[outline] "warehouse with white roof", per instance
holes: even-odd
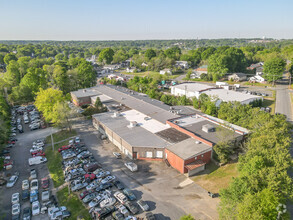
[[[222,102],[239,102],[242,104],[248,104],[256,100],[263,100],[263,97],[254,95],[246,94],[231,90],[227,90],[222,88],[218,88],[204,84],[198,83],[181,83],[183,84],[176,85],[171,87],[171,94],[177,96],[181,96],[186,95],[187,98],[191,98],[195,97],[198,98],[202,93],[206,94],[216,101],[217,100],[219,100],[215,103],[218,105]]]

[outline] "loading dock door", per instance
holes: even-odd
[[[163,158],[163,151],[156,151],[156,158]]]

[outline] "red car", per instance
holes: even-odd
[[[41,187],[42,189],[46,189],[49,188],[49,180],[46,176],[45,178],[42,178],[41,181]]]
[[[84,175],[85,180],[89,180],[88,179],[90,180],[94,180],[96,177],[96,175],[92,173],[88,173]]]
[[[34,150],[36,151],[32,151],[31,154],[33,156],[35,156],[40,153],[44,153],[43,152],[42,150]],[[41,156],[40,154],[39,156]]]
[[[41,151],[37,152],[31,156],[34,156],[32,157],[41,156],[45,156],[45,153]]]
[[[62,147],[58,149],[58,152],[62,152],[64,150],[70,149],[71,147],[71,145],[64,145],[66,146],[62,146]]]
[[[92,190],[87,191],[87,190],[83,192],[79,195],[79,197],[81,200],[88,195],[96,191]]]
[[[8,140],[8,144],[13,144],[17,143],[13,140],[9,141]]]

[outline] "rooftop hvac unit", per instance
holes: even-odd
[[[202,131],[206,132],[207,133],[214,132],[215,131],[215,127],[214,126],[210,124],[207,124],[202,126]]]
[[[85,89],[83,89],[84,94],[87,90]]]
[[[137,122],[135,121],[131,121],[130,123],[130,127],[136,127],[137,126]]]

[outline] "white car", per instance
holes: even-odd
[[[89,208],[92,208],[97,206],[104,198],[103,196],[99,195],[96,197],[88,204]]]
[[[69,140],[69,145],[75,144],[74,143],[74,139],[70,139],[72,140]]]
[[[114,176],[108,176],[104,178],[101,182],[101,184],[104,184],[112,181],[115,180],[116,177]]]
[[[30,186],[31,184],[31,190],[38,190],[38,180],[36,179],[34,179],[32,180]]]
[[[49,201],[50,197],[50,195],[49,191],[43,191],[41,197],[42,202]]]
[[[121,205],[118,207],[118,209],[124,216],[128,216],[129,214],[129,212],[125,206]]]
[[[47,160],[47,158],[42,156],[37,156],[35,157],[29,158],[28,161],[30,166],[35,165],[42,164],[40,163],[45,163]]]
[[[22,183],[22,190],[24,190],[29,189],[29,181],[27,180],[23,180]]]
[[[138,168],[136,164],[132,162],[127,162],[124,164],[130,171],[134,172],[138,170]]]
[[[39,147],[35,146],[36,147],[32,147],[30,150],[30,153],[37,151],[43,151],[43,147]]]
[[[80,137],[76,137],[75,139],[75,143],[80,143]]]
[[[19,215],[20,213],[20,204],[18,203],[14,204],[12,206],[12,215],[14,216],[15,215]]]
[[[14,204],[18,204],[19,202],[19,195],[21,194],[17,193],[13,193],[15,194],[12,194],[12,200],[11,198],[12,206]]]
[[[138,201],[137,202],[137,203],[142,210],[144,211],[148,211],[149,210],[149,206],[148,205],[145,201],[141,200],[140,200]]]
[[[111,206],[115,204],[116,200],[115,198],[111,197],[109,198],[107,198],[103,200],[100,204],[100,206],[101,208]]]
[[[57,207],[53,208],[49,209],[51,208],[48,209],[48,214],[50,218],[52,218],[54,213],[61,211],[64,211],[68,209],[64,206],[60,206],[62,207]]]
[[[6,185],[7,188],[9,188],[13,187],[16,182],[18,179],[19,174],[17,171],[15,174],[10,177]]]
[[[32,215],[35,216],[40,214],[40,205],[39,201],[36,201],[32,203]]]
[[[114,193],[114,197],[122,204],[123,204],[128,201],[127,197],[122,193],[118,191]]]

